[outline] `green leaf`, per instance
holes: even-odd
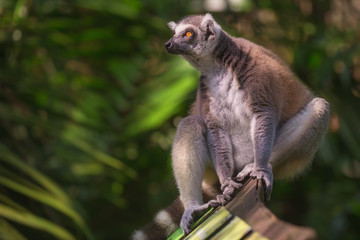
[[[26,187],[10,179],[3,176],[0,176],[0,185],[2,185],[11,189],[13,189],[12,190],[36,200],[56,209],[66,215],[73,219],[75,223],[76,223],[80,226],[84,226],[84,223],[80,215],[70,208],[70,207],[49,194],[33,189]]]
[[[131,168],[119,160],[94,148],[89,144],[84,141],[63,135],[62,138],[75,146],[85,152],[92,156],[99,161],[104,164],[114,168],[118,170],[125,171],[126,175],[133,179],[137,177],[137,173]]]
[[[17,192],[38,201],[47,205],[57,210],[67,216],[71,218],[82,231],[87,235],[89,239],[93,239],[91,233],[84,221],[78,213],[72,209],[70,201],[64,192],[54,183],[49,179],[36,170],[30,166],[22,162],[14,155],[2,145],[0,143],[0,161],[4,161],[18,168],[26,173],[36,181],[38,181],[42,186],[46,188],[49,192],[39,188],[39,187],[30,183],[25,183],[28,181],[20,176],[15,176],[8,170],[0,167],[0,170],[8,176],[7,178],[3,173],[0,177],[0,184]]]
[[[16,210],[22,211],[23,212],[27,212],[28,210],[22,206],[6,196],[2,194],[0,194],[0,201],[6,204]]]
[[[107,154],[96,149],[92,146],[86,142],[71,136],[65,135],[49,122],[43,121],[41,119],[30,116],[25,116],[15,111],[11,111],[6,105],[0,104],[0,114],[4,117],[14,120],[24,121],[29,124],[33,124],[47,130],[49,134],[51,134],[61,139],[66,142],[75,146],[96,159],[104,164],[105,164],[118,170],[124,171],[129,178],[136,178],[137,174],[134,170],[119,160]],[[44,181],[43,177],[32,170],[29,170],[28,173],[34,175],[32,176],[37,178],[35,179],[39,181],[48,186],[50,191],[55,191],[59,196],[62,195],[61,191],[57,188],[52,188],[53,184],[49,181]],[[22,164],[20,160],[16,161],[15,159],[14,163],[24,171],[26,171],[26,166]],[[12,160],[10,162],[14,160],[13,155],[10,155],[8,150],[5,158],[5,160],[10,158]],[[0,157],[1,155],[1,149],[6,150],[5,146],[0,144]]]
[[[170,72],[154,80],[154,82],[158,83],[158,89],[149,93],[138,107],[134,109],[133,114],[130,118],[133,121],[130,121],[128,127],[123,134],[127,136],[133,136],[139,133],[159,126],[176,112],[182,103],[191,91],[195,89],[198,83],[197,79],[194,76],[193,71],[185,61],[179,62],[177,60],[173,62],[175,72]]]
[[[12,165],[25,173],[37,182],[43,187],[47,190],[52,193],[59,199],[60,199],[65,202],[69,202],[69,199],[65,193],[51,180],[43,174],[31,167],[27,164],[20,160],[14,155],[3,145],[0,142],[0,161],[3,161],[11,165]]]
[[[63,228],[49,221],[34,215],[30,213],[18,211],[11,208],[5,205],[1,204],[0,205],[0,216],[4,217],[8,219],[28,226],[34,228],[47,232],[59,239],[73,240],[74,239],[75,240],[75,237],[73,235]]]
[[[4,219],[0,218],[0,239],[4,239],[4,240],[8,239],[21,240],[26,240],[27,238],[21,234],[18,230],[6,221]]]

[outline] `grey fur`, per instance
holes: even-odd
[[[267,197],[271,193],[273,181],[273,168],[276,178],[291,177],[303,170],[311,161],[327,128],[329,115],[329,104],[323,99],[317,98],[299,81],[282,61],[270,51],[244,39],[232,37],[225,33],[209,14],[185,17],[179,23],[170,25],[175,34],[165,45],[169,53],[182,55],[186,60],[201,72],[197,97],[189,116],[185,118],[178,127],[172,150],[172,163],[175,177],[185,209],[180,225],[185,233],[189,233],[191,224],[196,216],[210,206],[223,205],[230,200],[235,189],[242,187],[238,181],[250,176],[261,179],[265,182]],[[222,194],[204,204],[202,200],[201,191],[202,182],[212,181],[203,176],[209,168],[215,170],[221,185]],[[189,37],[185,36],[188,31],[193,34]]]

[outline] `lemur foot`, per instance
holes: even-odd
[[[220,194],[219,193],[216,197],[216,199],[210,200],[208,203],[210,207],[214,207],[215,208],[219,206],[223,206],[227,204],[228,200],[225,199],[224,195]]]
[[[184,235],[188,235],[191,231],[191,226],[195,221],[197,219],[206,211],[211,207],[213,207],[214,206],[209,203],[211,202],[201,205],[195,205],[190,207],[186,209],[183,215],[180,223],[180,227],[181,227],[184,233]]]
[[[238,181],[242,181],[248,176],[262,180],[265,185],[265,199],[270,200],[271,193],[272,191],[273,181],[273,177],[272,168],[271,164],[267,164],[267,168],[261,168],[255,169],[254,167],[254,163],[250,163],[245,166],[241,172],[237,175],[236,180]]]

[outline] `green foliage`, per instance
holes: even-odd
[[[169,164],[169,152],[177,122],[184,116],[195,95],[198,75],[181,57],[166,55],[163,45],[171,35],[165,24],[171,20],[177,20],[185,15],[206,11],[207,1],[124,0],[94,1],[1,0],[0,6],[0,239],[117,239],[128,236],[133,229],[149,221],[156,210],[170,203],[177,195]],[[331,102],[332,112],[329,131],[316,157],[311,172],[293,182],[276,182],[270,206],[282,219],[316,228],[321,238],[334,239],[340,238],[355,239],[359,237],[355,223],[360,220],[359,189],[357,185],[360,174],[360,131],[357,125],[360,120],[360,47],[358,43],[360,7],[356,1],[323,0],[319,1],[247,1],[229,1],[221,11],[214,13],[215,18],[232,34],[242,36],[271,49],[285,59],[304,82],[319,95]]]

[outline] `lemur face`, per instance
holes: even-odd
[[[199,15],[194,16],[190,16],[182,20],[177,24],[174,22],[169,22],[168,25],[173,32],[174,32],[174,36],[167,42],[166,41],[165,47],[168,53],[181,55],[190,56],[197,58],[203,57],[211,53],[216,41],[218,33],[220,32],[220,28],[213,19],[209,13],[203,16]]]
[[[199,29],[193,25],[189,24],[180,24],[175,28],[174,35],[167,43],[166,41],[165,47],[168,52],[169,53],[173,54],[186,55],[192,55],[195,53],[194,50],[199,47],[198,46],[200,42],[201,34],[200,32],[199,34]]]

